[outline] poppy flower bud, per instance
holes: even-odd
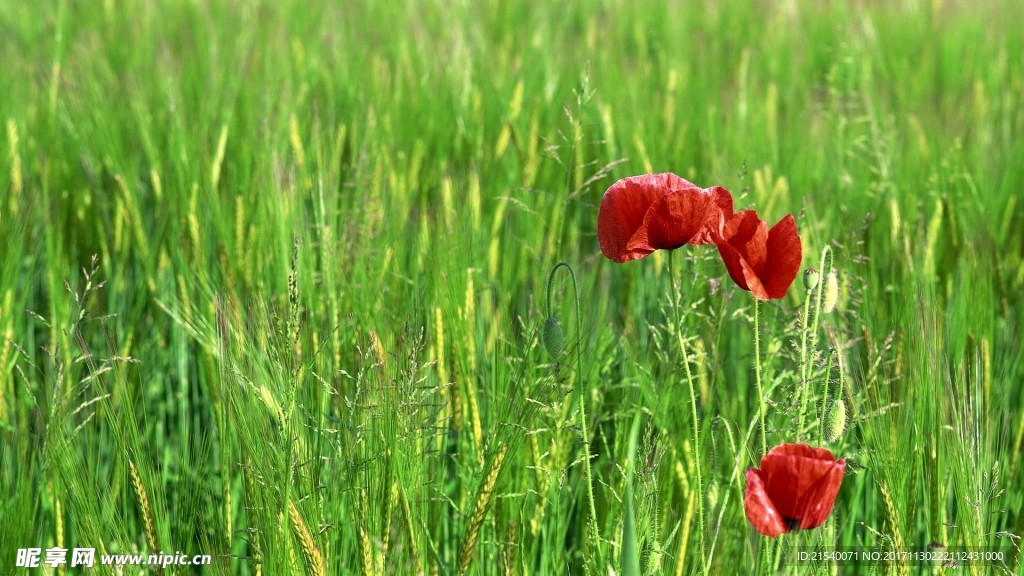
[[[847,409],[845,403],[840,399],[833,402],[826,415],[824,428],[825,438],[829,443],[835,443],[840,439],[845,431],[845,427],[847,422]]]
[[[812,268],[807,268],[804,272],[804,282],[805,288],[809,291],[813,290],[818,284],[819,280],[819,275],[818,271]]]
[[[830,313],[835,310],[838,299],[838,281],[834,271],[830,271],[825,281],[824,292],[824,313]]]
[[[545,322],[543,330],[543,343],[548,353],[553,359],[557,359],[565,346],[565,335],[558,321],[553,317],[549,317]]]

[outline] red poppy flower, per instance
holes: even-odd
[[[799,271],[802,258],[802,248],[793,216],[787,215],[769,230],[766,222],[760,219],[754,210],[744,210],[724,220],[716,240],[719,251],[731,277],[741,288],[751,291],[755,298],[762,300],[783,298]]]
[[[762,457],[759,469],[751,468],[747,470],[744,505],[746,517],[758,532],[767,536],[774,537],[794,529],[810,529],[821,525],[829,516],[842,481],[845,468],[845,459],[836,460],[829,450],[801,444],[783,444],[775,447]]]
[[[674,249],[687,244],[706,244],[711,243],[722,218],[729,218],[733,212],[733,201],[730,191],[718,186],[704,189],[672,173],[662,173],[628,177],[615,182],[603,195],[598,217],[598,240],[604,256],[620,263],[644,257],[657,249]]]

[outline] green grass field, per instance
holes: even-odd
[[[602,0],[568,3],[444,0],[314,2],[309,1],[0,1],[0,574],[388,575],[393,574],[1021,574],[1024,527],[1024,359],[1020,333],[1024,319],[1024,43],[1024,1],[701,2]],[[691,247],[619,265],[601,255],[595,229],[602,193],[619,177],[667,170],[705,186],[722,185],[772,223],[793,212],[804,245],[802,265],[836,272],[837,309],[816,314],[821,287],[808,294],[799,276],[785,298],[759,306],[762,403],[755,380],[754,299],[730,280],[714,247]],[[773,445],[800,440],[848,459],[842,487],[826,524],[773,539],[758,535],[744,515],[744,474]],[[830,559],[799,560],[799,552],[847,547],[888,552],[931,546],[1001,551],[1003,562],[952,567],[906,560],[842,566]],[[18,549],[95,548],[95,567],[18,568]],[[158,554],[212,555],[209,566],[113,567],[99,565],[99,554]],[[545,348],[543,327],[555,317],[568,342],[552,357]],[[845,427],[823,421],[837,404],[846,409]]]

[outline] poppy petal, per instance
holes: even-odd
[[[830,512],[835,496],[838,491],[838,483],[832,491],[832,483],[835,479],[835,469],[839,469],[838,481],[841,483],[844,464],[837,464],[831,453],[827,450],[800,444],[786,444],[775,448],[761,459],[760,473],[766,487],[766,492],[780,514],[787,519],[802,520],[809,511],[819,512],[824,509],[824,518]],[[827,498],[831,492],[831,499],[827,502],[818,498]],[[825,484],[819,485],[823,478],[827,480]]]
[[[755,298],[762,301],[766,301],[770,299],[768,291],[757,274],[745,259],[740,259],[741,266],[747,288]]]
[[[714,226],[717,226],[723,215],[722,204],[726,204],[731,212],[731,195],[726,190],[724,195],[711,189],[704,190],[692,184],[688,187],[675,190],[657,199],[648,210],[639,234],[632,239],[630,245],[635,243],[657,249],[674,249],[687,244],[707,244]],[[721,191],[725,188],[715,187]]]
[[[747,280],[748,275],[745,271],[742,263],[745,259],[745,248],[755,236],[759,227],[760,220],[754,210],[744,210],[735,214],[721,223],[717,246],[724,263],[730,276],[739,287],[745,290],[750,290]]]
[[[756,299],[765,300],[782,298],[797,275],[802,258],[802,248],[792,215],[787,215],[770,230],[765,222],[759,218],[755,211],[748,210],[735,213],[731,218],[722,221],[716,241],[721,256],[731,277],[741,288],[751,291]]]
[[[599,244],[603,254],[610,259],[620,263],[643,257],[654,250],[640,242],[629,248],[631,241],[643,224],[645,216],[653,203],[662,196],[689,183],[672,173],[660,174],[648,174],[621,179],[608,188],[603,197],[599,211],[597,231]]]
[[[775,537],[783,533],[789,532],[789,528],[773,504],[766,491],[761,477],[756,469],[751,468],[746,471],[746,484],[744,502],[744,508],[747,519],[758,532],[766,536]]]
[[[797,230],[794,217],[790,214],[783,218],[768,232],[767,246],[767,259],[765,268],[761,276],[767,292],[768,297],[775,299],[783,298],[798,274],[802,260],[802,246]]]
[[[830,514],[843,479],[845,468],[845,459],[841,459],[835,463],[827,474],[818,480],[813,487],[806,492],[801,507],[803,514],[800,524],[800,529],[809,529],[817,527],[824,523]]]
[[[716,242],[721,221],[730,219],[734,213],[734,206],[733,197],[730,191],[723,187],[719,186],[714,186],[703,190],[703,191],[711,196],[711,201],[717,209],[712,214],[706,227],[701,230],[690,240],[690,244],[699,245],[708,244]]]

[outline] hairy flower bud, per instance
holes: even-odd
[[[564,348],[565,344],[565,335],[558,321],[553,317],[548,317],[544,324],[543,333],[543,343],[548,353],[553,359],[557,359]]]
[[[830,407],[826,415],[825,426],[825,439],[830,443],[835,443],[841,438],[845,430],[847,419],[847,409],[845,403],[841,399],[837,399]]]
[[[838,300],[838,294],[839,290],[837,277],[834,271],[830,271],[826,278],[824,290],[824,313],[830,313],[835,310]]]

